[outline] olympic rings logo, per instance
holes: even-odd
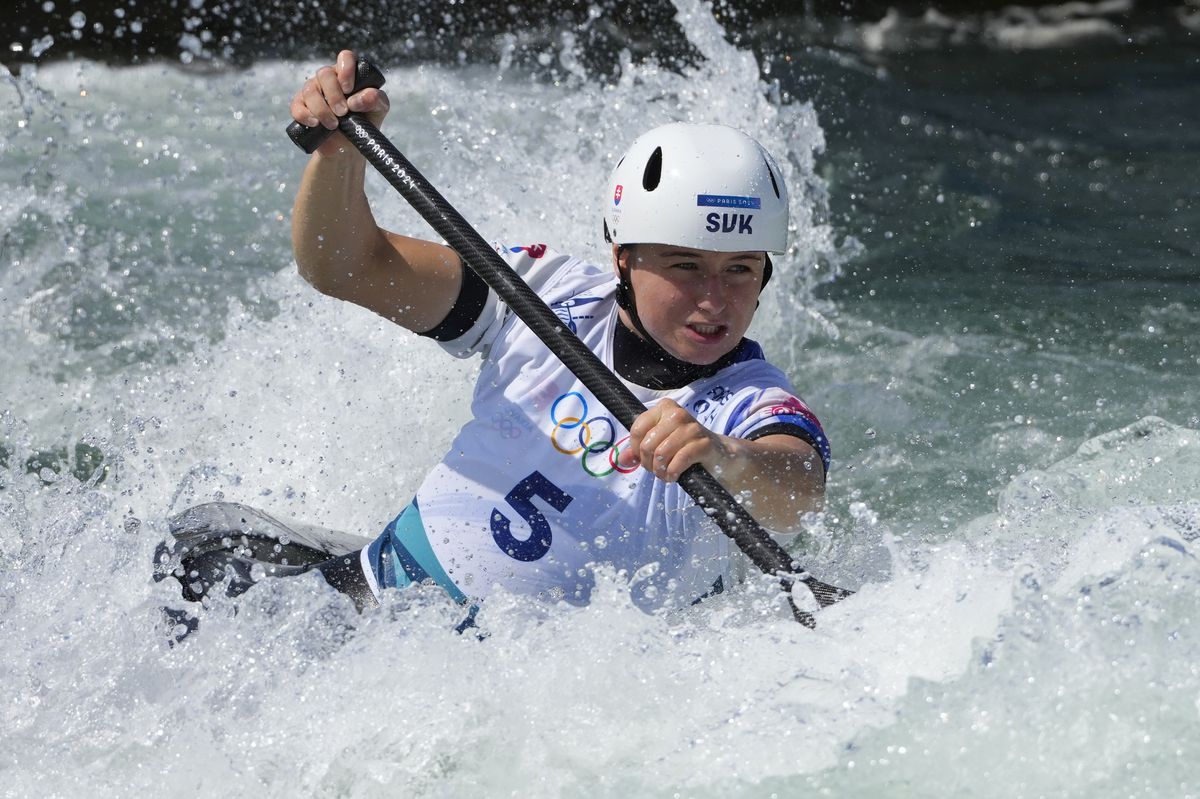
[[[618,462],[619,447],[628,441],[628,435],[616,441],[617,429],[616,423],[607,416],[595,416],[588,419],[588,403],[580,392],[572,391],[560,395],[551,406],[550,415],[554,426],[550,434],[551,443],[558,452],[570,456],[579,455],[582,467],[587,474],[598,478],[607,476],[615,472],[626,474],[637,470],[637,466],[621,467]]]
[[[508,439],[512,439],[520,437],[522,433],[521,427],[519,425],[514,411],[509,410],[507,413],[495,413],[491,418],[493,426],[499,433],[502,438]],[[525,426],[530,426],[526,421]]]

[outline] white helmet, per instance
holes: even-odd
[[[786,250],[789,213],[788,193],[777,164],[759,143],[741,131],[724,125],[673,123],[658,127],[637,138],[617,165],[610,178],[605,217],[606,238],[616,244],[657,243],[721,252],[756,251],[782,253]]]

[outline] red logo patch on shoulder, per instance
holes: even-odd
[[[525,245],[517,246],[510,248],[514,252],[525,252],[531,258],[535,260],[539,259],[544,256],[547,250],[547,245],[543,244],[534,244],[532,245]]]
[[[771,407],[768,411],[771,415],[779,416],[796,415],[808,420],[820,427],[819,421],[813,412],[801,401],[798,398],[790,397],[781,403]]]
[[[623,192],[623,185],[619,184],[615,187],[614,193],[613,204],[615,205],[619,205],[622,198]]]

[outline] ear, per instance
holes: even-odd
[[[773,272],[773,264],[769,253],[764,253],[763,275],[762,282],[760,286],[760,293],[766,286],[770,280]]]
[[[632,285],[630,278],[629,261],[631,254],[630,245],[613,245],[613,256],[614,268],[618,281],[616,293],[616,301],[619,308],[628,313],[636,320],[636,314],[633,310],[634,306]]]
[[[619,277],[623,277],[623,270],[628,269],[632,251],[632,245],[622,245],[612,244],[613,264],[614,270]]]

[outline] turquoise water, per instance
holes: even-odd
[[[382,528],[436,460],[465,414],[475,365],[457,363],[367,313],[317,295],[295,275],[288,235],[290,204],[304,159],[282,135],[288,99],[314,63],[262,62],[244,70],[61,63],[27,69],[0,85],[14,116],[0,137],[0,637],[0,774],[12,795],[138,794],[158,790],[371,796],[616,795],[1194,796],[1200,687],[1194,544],[1200,530],[1200,289],[1196,266],[1197,50],[1186,43],[1012,53],[978,46],[895,53],[793,47],[759,56],[729,44],[705,9],[681,2],[688,37],[704,58],[687,68],[627,63],[614,80],[586,74],[566,49],[557,78],[516,65],[386,66],[395,109],[384,130],[486,236],[599,253],[602,186],[613,160],[638,131],[673,118],[731,122],[755,133],[786,162],[797,228],[753,331],[822,418],[835,446],[829,508],[797,545],[814,573],[860,592],[822,614],[815,632],[792,624],[768,585],[754,579],[709,609],[647,618],[622,597],[626,575],[607,575],[590,609],[550,608],[502,596],[481,613],[486,643],[452,634],[458,612],[434,593],[405,592],[363,618],[313,578],[262,585],[233,608],[219,602],[186,645],[170,648],[158,608],[179,598],[148,578],[151,553],[171,513],[196,502],[225,498],[318,524],[369,533]],[[381,221],[402,233],[425,228],[380,181],[369,184]]]

